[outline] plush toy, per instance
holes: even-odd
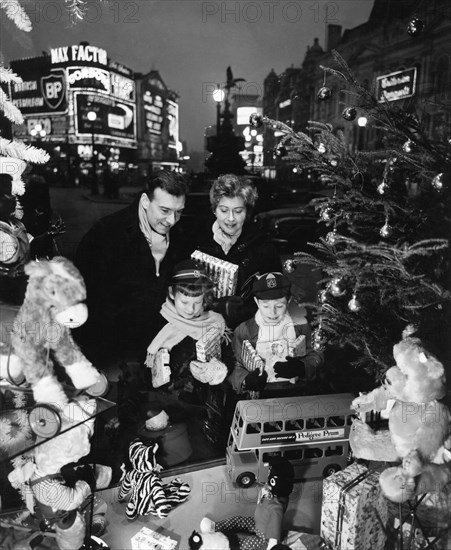
[[[30,458],[14,461],[15,469],[9,474],[8,479],[14,487],[20,490],[30,510],[37,520],[41,520],[41,526],[55,530],[57,544],[60,550],[78,550],[83,544],[86,530],[84,518],[78,509],[86,507],[86,500],[94,489],[106,488],[111,482],[111,467],[98,465],[94,468],[87,465],[76,468],[76,476],[77,480],[72,487],[67,484],[61,471],[63,467],[89,454],[90,448],[89,439],[92,433],[94,420],[90,413],[95,405],[94,400],[81,398],[70,403],[64,411],[65,420],[62,426],[65,431],[53,438],[43,442],[38,441]],[[89,419],[79,425],[80,420],[88,418],[89,414]],[[32,494],[32,503],[28,502]]]
[[[389,430],[373,431],[370,427],[359,419],[355,420],[351,429],[350,442],[354,456],[362,459],[393,462],[402,460],[402,466],[385,469],[380,478],[381,487],[386,497],[395,502],[404,502],[416,494],[441,490],[451,479],[451,463],[446,449],[451,447],[450,430],[451,415],[449,409],[438,401],[446,395],[446,384],[443,364],[426,350],[418,338],[407,337],[394,346],[393,353],[396,364],[387,371],[383,385],[369,393],[361,395],[352,402],[351,407],[361,414],[371,410],[380,411],[386,409],[389,402],[394,403],[389,412]]]
[[[14,351],[22,362],[25,378],[32,388],[35,402],[50,403],[62,409],[69,400],[53,372],[51,352],[59,363],[63,366],[77,389],[84,389],[102,383],[102,376],[92,365],[83,354],[72,338],[70,330],[83,324],[87,318],[87,308],[83,302],[86,298],[86,288],[80,273],[70,261],[62,257],[56,257],[49,261],[32,261],[25,266],[25,271],[29,278],[24,301],[15,319],[11,336],[11,340]]]
[[[161,465],[157,464],[155,455],[158,449],[158,444],[154,440],[147,445],[137,438],[129,446],[129,456],[132,468],[123,475],[118,496],[118,501],[123,501],[130,495],[126,510],[127,519],[135,519],[139,514],[144,516],[151,514],[163,518],[167,517],[170,511],[177,505],[186,501],[191,491],[190,486],[177,478],[167,484],[163,484],[158,473],[161,469]]]
[[[200,532],[193,531],[189,541],[190,550],[212,550],[216,549],[225,550],[229,548],[243,550],[264,549],[269,550],[282,540],[282,523],[284,514],[288,505],[289,496],[293,489],[294,471],[290,462],[282,457],[276,457],[271,462],[266,485],[259,491],[254,517],[236,516],[216,522],[204,517],[200,524]],[[237,537],[238,533],[245,534],[243,538]]]

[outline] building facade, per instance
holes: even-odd
[[[109,58],[106,50],[83,42],[77,45],[56,47],[38,57],[11,61],[10,68],[21,77],[24,82],[12,84],[10,92],[12,101],[21,111],[25,120],[24,124],[13,127],[13,136],[29,143],[33,143],[50,152],[51,161],[46,168],[49,175],[76,184],[79,177],[89,176],[93,170],[103,175],[106,171],[125,173],[128,177],[139,176],[139,167],[152,165],[153,160],[160,162],[177,162],[178,125],[178,110],[177,95],[167,89],[160,76],[153,71],[145,76],[135,73],[129,68]],[[149,125],[149,112],[155,120]],[[164,93],[155,93],[160,87]]]
[[[343,131],[352,149],[376,149],[382,147],[381,138],[373,122],[369,119],[365,125],[352,98],[343,91],[343,81],[327,74],[326,86],[332,90],[332,98],[322,101],[317,99],[317,92],[324,84],[324,72],[319,65],[338,68],[331,52],[337,50],[349,66],[358,81],[369,89],[374,91],[379,101],[395,102],[402,109],[423,112],[427,131],[432,138],[444,138],[451,122],[450,106],[451,94],[451,23],[448,0],[433,0],[418,7],[418,2],[410,0],[395,3],[388,0],[375,0],[370,16],[367,22],[355,28],[342,32],[341,26],[329,25],[324,50],[317,41],[309,48],[295,79],[291,78],[287,86],[284,81],[288,78],[290,68],[280,79],[272,70],[264,82],[264,114],[285,122],[289,119],[294,130],[305,129],[309,120],[326,122]],[[265,134],[265,165],[274,166],[277,162],[272,154],[277,146],[277,136],[270,137],[268,130]],[[406,28],[415,16],[424,24],[423,30],[413,37]],[[341,114],[346,106],[355,106],[357,110],[357,118],[352,121],[345,120]]]

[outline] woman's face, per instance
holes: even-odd
[[[204,311],[204,296],[202,295],[193,297],[184,295],[180,292],[173,293],[172,289],[170,289],[169,292],[170,297],[173,299],[176,312],[182,317],[186,319],[193,319],[199,317]]]
[[[241,231],[246,218],[246,206],[243,199],[240,197],[229,198],[224,196],[219,202],[216,208],[215,213],[218,223],[218,224],[222,231],[228,235],[233,236]]]

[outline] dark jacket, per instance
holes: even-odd
[[[75,336],[86,348],[86,353],[101,355],[98,359],[104,359],[106,354],[112,357],[119,355],[128,359],[144,360],[147,346],[161,327],[159,310],[166,297],[167,284],[176,263],[189,256],[189,249],[182,236],[183,232],[177,225],[171,229],[169,246],[166,254],[160,265],[160,275],[156,276],[155,262],[148,244],[139,227],[138,208],[139,198],[129,206],[98,221],[83,238],[76,252],[75,263],[83,276],[87,287],[87,301],[89,317],[87,323],[75,331]]]
[[[252,318],[241,324],[235,329],[232,344],[235,361],[235,367],[228,379],[236,393],[241,393],[243,382],[249,372],[243,365],[241,361],[241,351],[244,340],[248,340],[255,349],[257,343],[259,328],[253,316]],[[310,381],[317,378],[320,369],[324,362],[322,354],[312,349],[311,344],[311,330],[309,324],[305,323],[300,325],[294,325],[296,337],[302,335],[306,335],[306,355],[302,358],[307,370],[310,374]],[[281,396],[285,393],[292,390],[296,390],[297,383],[294,385],[289,382],[273,382],[266,385],[265,391],[268,389],[279,391]]]
[[[235,308],[225,308],[225,300],[215,308],[224,316],[229,327],[234,328],[239,324],[253,315],[256,309],[256,305],[250,292],[252,284],[248,278],[257,273],[262,274],[271,271],[283,272],[280,257],[274,245],[270,243],[266,235],[250,222],[245,223],[241,235],[226,255],[221,247],[213,238],[212,224],[214,220],[203,231],[204,240],[199,239],[196,249],[218,258],[239,265],[236,296],[243,296],[244,304],[240,304]]]

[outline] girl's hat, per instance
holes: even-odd
[[[204,286],[204,285],[213,284],[211,280],[200,265],[195,261],[191,259],[180,262],[176,265],[169,283],[170,285],[181,284],[186,284]]]
[[[257,299],[269,300],[278,299],[284,297],[288,297],[290,294],[290,289],[291,285],[289,280],[281,273],[277,272],[271,272],[261,275],[257,275],[257,277],[253,284],[252,292]]]

